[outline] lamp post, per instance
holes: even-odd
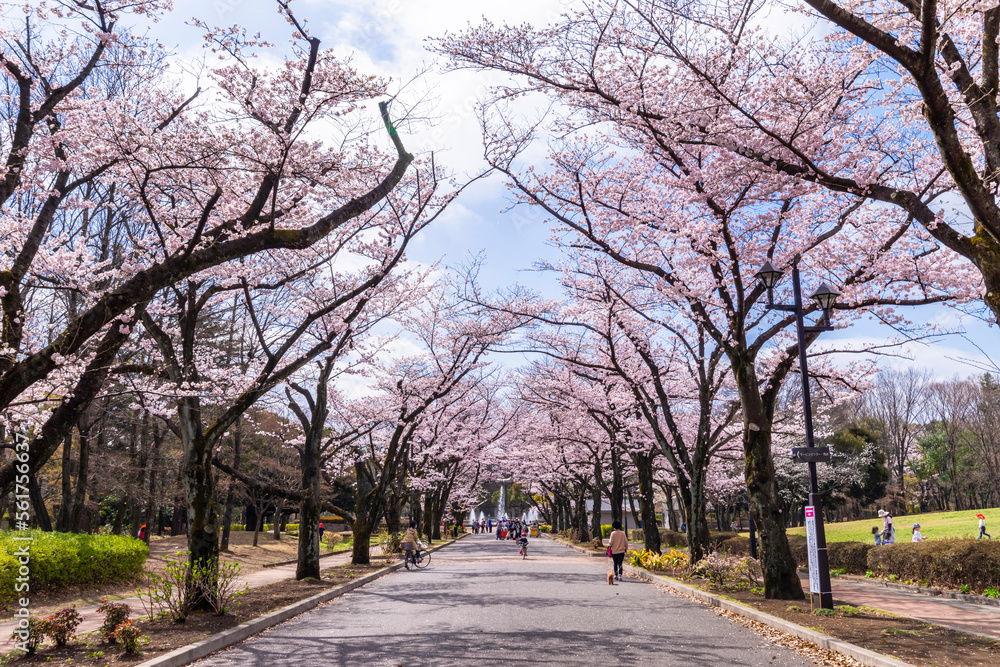
[[[809,558],[810,588],[812,606],[833,609],[833,603],[821,500],[818,490],[816,462],[829,461],[829,449],[815,447],[814,438],[805,339],[806,334],[833,330],[829,316],[839,293],[824,282],[811,296],[824,312],[817,326],[805,326],[798,265],[799,255],[792,262],[793,305],[775,304],[773,300],[773,289],[783,274],[767,262],[755,276],[767,290],[768,308],[794,313],[796,322],[800,374],[802,385],[802,396],[807,447],[793,449],[793,459],[808,463],[810,484],[809,503],[805,509]]]

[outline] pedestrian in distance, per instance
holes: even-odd
[[[147,531],[147,524],[142,524],[138,531],[138,535],[137,536],[139,540],[145,540]]]
[[[920,531],[920,523],[914,523],[912,530],[912,542],[916,543],[924,541],[926,538],[923,537]]]
[[[325,531],[324,524],[321,522],[319,525],[318,533],[319,535],[319,539],[322,540]]]
[[[894,544],[895,540],[895,530],[893,520],[891,513],[885,510],[878,510],[878,516],[883,518],[882,545]]]
[[[628,540],[626,535],[622,528],[622,523],[615,520],[612,524],[612,531],[610,537],[608,551],[612,559],[614,576],[618,581],[622,581],[623,569],[623,562],[625,554],[628,549]]]
[[[985,535],[987,538],[992,539],[991,535],[986,532],[986,517],[980,513],[976,515],[979,519],[979,534],[977,539],[981,539]]]

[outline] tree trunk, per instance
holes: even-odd
[[[655,516],[654,486],[653,475],[653,457],[649,455],[643,455],[635,454],[633,459],[638,471],[640,509],[645,549],[657,554],[661,553],[661,544],[658,525]]]
[[[71,510],[73,502],[73,492],[71,475],[72,469],[72,443],[73,439],[71,430],[63,440],[61,486],[61,500],[59,516],[57,522],[57,530],[63,532],[71,532]]]
[[[40,487],[34,474],[30,474],[28,479],[29,487],[29,494],[36,518],[40,529],[46,532],[52,532],[52,526],[49,515],[42,496]]]
[[[594,469],[595,481],[591,488],[592,492],[592,497],[591,532],[594,539],[603,539],[601,524],[601,506],[602,502],[601,495],[601,469],[600,460],[595,457],[595,467]]]
[[[577,535],[578,540],[582,542],[590,542],[590,532],[588,529],[587,515],[585,506],[586,500],[586,487],[580,483],[577,497],[576,510],[575,514]]]
[[[222,536],[220,548],[223,551],[228,551],[230,537],[232,517],[232,512],[234,503],[235,489],[238,483],[236,479],[230,479],[225,502],[222,531]],[[239,472],[241,453],[241,435],[242,415],[235,421],[233,437],[234,451],[233,468]]]
[[[272,526],[273,539],[280,541],[281,537],[280,535],[281,531],[281,521],[285,504],[286,504],[286,499],[282,497],[278,497],[276,503]]]
[[[84,419],[81,419],[78,428],[80,446],[77,479],[70,519],[72,532],[82,532],[84,528],[83,524],[89,469],[89,461],[91,438],[90,432],[84,423]]]
[[[304,496],[299,505],[299,539],[296,575],[297,580],[308,578],[320,579],[320,549],[319,536],[321,479],[319,453],[325,418],[325,413],[317,424],[313,423],[303,445],[300,456],[302,472],[301,485]],[[325,395],[321,397],[325,407]]]
[[[372,484],[364,462],[355,462],[356,483],[354,512],[355,516],[352,522],[353,543],[352,556],[352,564],[359,565],[366,565],[370,563],[370,539],[373,528],[374,509],[372,500],[375,490]]]
[[[181,400],[178,413],[184,453],[182,468],[184,493],[187,512],[189,560],[191,565],[209,570],[217,567],[219,556],[219,526],[215,492],[215,483],[211,461],[214,449],[203,432],[200,403],[196,397],[189,397]],[[193,605],[198,609],[208,608],[207,600],[198,598]]]
[[[424,497],[423,522],[423,528],[422,533],[429,541],[433,541],[434,527],[434,516],[433,507],[432,494],[429,490]]]
[[[610,502],[611,508],[611,517],[613,523],[615,521],[622,522],[622,511],[624,503],[624,496],[622,468],[620,455],[614,448],[611,455],[612,465],[612,482]]]

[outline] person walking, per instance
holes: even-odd
[[[987,538],[992,539],[991,535],[986,532],[986,517],[980,513],[976,515],[979,519],[979,534],[977,539],[981,539],[985,535]]]
[[[924,541],[926,538],[923,537],[920,531],[920,523],[914,523],[912,530],[912,542],[916,543]]]
[[[319,538],[322,542],[323,536],[325,531],[324,524],[321,522],[318,529]]]
[[[613,563],[614,576],[616,580],[621,581],[623,573],[623,562],[625,554],[628,548],[628,540],[626,535],[622,528],[622,524],[618,521],[612,522],[612,530],[609,543],[609,550]]]
[[[895,538],[895,532],[893,520],[890,512],[883,510],[878,510],[878,516],[884,519],[882,542],[883,545],[894,544]]]

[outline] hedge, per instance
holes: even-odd
[[[717,538],[721,538],[715,548],[721,552],[727,552],[734,556],[750,556],[750,544],[749,537],[741,535],[719,533],[718,537],[714,534],[712,538],[713,544]],[[789,548],[793,557],[799,565],[805,565],[808,560],[805,536],[795,535],[788,535]],[[758,537],[758,546],[760,542]]]
[[[952,587],[967,585],[973,590],[982,591],[991,587],[1000,588],[1000,541],[953,538],[927,541],[916,543],[909,542],[873,547],[868,551],[867,567],[877,575],[884,578],[894,574],[898,580],[905,581],[923,582],[927,585],[941,584]]]
[[[827,545],[829,567],[833,570],[842,569],[851,574],[864,575],[868,568],[868,556],[871,549],[875,547],[874,543],[862,542],[835,542]]]
[[[49,590],[65,587],[127,581],[140,575],[149,550],[143,541],[130,537],[118,535],[97,535],[33,531],[0,531],[0,601],[8,601],[25,594],[15,592],[15,582],[20,565],[14,553],[25,544],[29,545],[30,591]],[[14,537],[32,537],[30,542],[15,540]]]

